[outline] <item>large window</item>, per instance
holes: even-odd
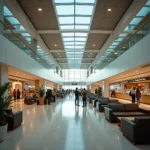
[[[62,76],[65,82],[76,82],[74,81],[79,82],[85,82],[87,77],[87,70],[83,69],[65,69],[63,70],[62,71]]]

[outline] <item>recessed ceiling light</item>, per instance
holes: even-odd
[[[58,55],[60,54],[59,52]]]
[[[38,8],[38,11],[42,11],[42,8]]]
[[[122,47],[125,49],[127,47]]]
[[[116,52],[113,54],[117,55],[119,53]]]
[[[88,57],[90,57],[89,55]]]
[[[95,46],[95,44],[92,45]]]
[[[108,8],[109,13],[112,9],[110,8]]]
[[[90,54],[92,54],[91,52]]]
[[[57,44],[53,45],[56,47],[57,47]]]

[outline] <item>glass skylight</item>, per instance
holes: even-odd
[[[74,45],[74,42],[64,42],[64,45]]]
[[[75,41],[86,41],[87,38],[75,38]]]
[[[92,17],[75,17],[75,24],[90,24],[91,18]]]
[[[55,3],[74,3],[74,0],[54,0]]]
[[[56,5],[57,14],[60,15],[73,15],[74,13],[74,5],[58,5],[57,7]]]
[[[63,38],[63,41],[69,41],[73,42],[74,40],[74,38]]]
[[[74,25],[67,25],[69,26],[65,25],[60,25],[60,29],[64,30],[73,29],[74,29]]]
[[[76,3],[84,3],[87,4],[85,3],[94,4],[95,2],[95,0],[75,0]]]
[[[62,24],[74,24],[74,17],[58,17],[59,23]]]
[[[56,11],[57,16],[59,24],[59,28],[63,31],[64,30],[65,32],[61,34],[65,50],[67,54],[68,63],[70,63],[70,57],[72,61],[73,60],[78,60],[80,66],[82,59],[85,46],[88,36],[88,32],[90,28],[92,18],[95,7],[95,0],[54,0],[54,4]],[[82,52],[83,53],[78,53],[71,55],[67,52],[70,51],[76,52],[78,50]],[[67,30],[72,30],[71,32],[67,32]],[[77,30],[81,30],[82,31],[80,32]],[[84,32],[82,32],[83,29]]]
[[[93,6],[77,5],[76,4],[75,13],[77,15],[92,15],[93,10]]]
[[[88,30],[89,29],[89,25],[75,25],[75,29],[79,29]]]
[[[89,34],[87,33],[75,33],[75,36],[83,36],[85,37]]]
[[[62,36],[74,36],[74,33],[62,33]]]

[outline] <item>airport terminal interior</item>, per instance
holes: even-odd
[[[150,150],[150,0],[0,0],[0,150]]]

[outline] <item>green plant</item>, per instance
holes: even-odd
[[[98,90],[98,97],[102,97],[102,87],[99,87]]]
[[[45,90],[44,89],[40,89],[39,92],[39,96],[42,97],[44,96],[45,92]]]
[[[6,124],[6,117],[10,114],[6,114],[8,113],[4,110],[7,109],[9,106],[10,108],[11,102],[11,96],[5,96],[5,91],[6,93],[9,88],[9,83],[10,82],[6,83],[0,86],[0,126],[2,126]]]

